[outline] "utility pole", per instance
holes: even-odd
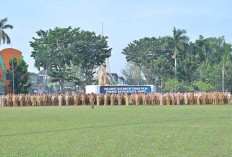
[[[13,78],[12,76],[13,82],[12,80],[13,84],[13,95],[15,93],[14,90],[14,75],[13,62],[14,57],[13,56],[12,63],[12,72]]]
[[[176,78],[176,69],[177,61],[175,57],[175,70],[174,68],[175,72],[175,80]]]
[[[222,73],[222,92],[224,92],[224,74],[225,70],[223,69],[225,69],[224,62],[223,60]]]

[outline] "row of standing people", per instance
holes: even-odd
[[[141,104],[144,105],[148,104],[157,105],[165,105],[196,104],[230,104],[231,100],[231,93],[213,92],[208,93],[204,92],[198,92],[194,93],[150,93],[146,94],[144,93],[140,94],[134,93],[132,95],[122,94],[86,94],[82,93],[68,94],[20,94],[16,95],[12,94],[4,95],[0,96],[0,106],[45,106],[56,105],[60,106],[67,105],[65,106],[74,105],[96,105],[98,106],[103,105],[107,106],[108,105],[126,105],[133,104],[137,105]]]

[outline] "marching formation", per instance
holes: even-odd
[[[196,104],[200,105],[201,104],[231,104],[231,93],[215,92],[206,93],[204,92],[193,92],[191,93],[154,93],[144,94],[146,93],[139,94],[135,93],[131,95],[123,94],[86,94],[82,93],[66,94],[24,94],[12,95],[14,94],[2,95],[0,97],[0,106],[51,106],[49,105],[56,106],[60,106],[67,105],[65,106],[74,105],[90,105],[92,109],[95,105],[99,106],[102,105],[106,106],[109,105],[113,106],[114,105],[131,105],[129,104],[141,105],[139,104],[145,105],[149,104],[154,105],[179,105],[183,104],[187,105],[187,104],[191,105]]]

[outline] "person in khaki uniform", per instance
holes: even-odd
[[[170,100],[171,100],[170,104],[172,105],[176,105],[176,101],[174,93],[171,93],[170,96]]]
[[[97,100],[97,106],[100,106],[101,99],[101,95],[99,94],[98,93],[96,98]]]
[[[195,94],[197,95],[196,99],[197,97],[197,105],[200,105],[201,103],[201,94],[199,93]]]
[[[47,95],[45,94],[43,94],[42,97],[43,106],[47,106]]]
[[[122,98],[121,94],[117,94],[117,99],[118,105],[122,105]]]
[[[108,104],[108,98],[109,100],[108,96],[109,98],[108,94],[104,94],[104,106],[107,106]]]
[[[81,101],[81,96],[78,92],[77,97],[77,105],[78,105],[82,104],[80,103]]]
[[[187,105],[188,103],[188,94],[186,93],[184,93],[184,104]]]
[[[59,106],[62,106],[63,104],[63,95],[61,94],[59,94],[58,97]]]
[[[31,98],[30,96],[32,106],[36,106],[36,100],[34,99],[36,99],[35,95],[31,95]]]
[[[25,96],[25,105],[28,106],[29,106],[29,97],[27,93]]]
[[[150,103],[153,105],[155,105],[155,96],[152,92],[150,95]]]
[[[89,97],[89,100],[91,109],[94,109],[95,97],[94,93],[91,93]]]
[[[82,93],[81,95],[82,105],[86,105],[86,94]]]
[[[160,105],[163,106],[165,104],[164,101],[164,95],[161,93],[159,97],[160,101]]]
[[[168,93],[166,94],[165,95],[166,105],[170,105],[170,97]]]
[[[221,91],[218,95],[220,96],[218,96],[219,100],[219,104],[224,104],[224,95]]]
[[[37,106],[41,106],[41,95],[39,93],[37,96]]]
[[[69,106],[69,98],[70,100],[69,94],[65,94],[65,100],[66,106]]]
[[[191,93],[189,95],[189,104],[192,105],[194,104],[194,95],[195,94]]]
[[[46,105],[50,106],[52,103],[52,95],[51,94],[47,94],[47,100],[48,104]]]
[[[130,95],[129,103],[134,104],[135,104],[134,98],[134,94],[136,93],[134,93]]]
[[[135,104],[138,105],[140,104],[139,98],[139,94],[136,94],[135,97]]]
[[[19,102],[20,106],[23,106],[23,97],[21,93],[18,97]]]
[[[218,104],[218,96],[216,92],[214,92],[213,95],[213,104]]]
[[[2,95],[2,106],[6,106],[6,95]]]
[[[180,93],[176,93],[175,96],[176,100],[176,104],[179,105],[181,104],[180,99]]]
[[[13,94],[10,94],[10,106],[13,106]]]
[[[110,100],[111,106],[114,106],[115,104],[115,95],[113,94],[110,95]]]
[[[53,106],[57,105],[56,104],[56,95],[53,94],[51,97],[52,105]]]
[[[6,97],[7,104],[8,108],[10,105],[10,95],[8,93]]]
[[[143,105],[147,105],[147,97],[145,93],[142,94],[142,99]]]
[[[130,99],[129,95],[125,94],[124,98],[125,96],[125,105],[128,106],[129,106],[129,97]]]
[[[18,106],[18,96],[14,94],[13,94],[12,98],[13,104],[14,107]]]
[[[74,105],[75,106],[79,105],[78,104],[78,94],[76,92],[74,95],[73,93]]]
[[[201,95],[202,105],[205,105],[206,103],[206,93],[204,92],[203,91]]]

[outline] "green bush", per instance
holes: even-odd
[[[193,84],[196,90],[200,91],[211,92],[209,91],[214,91],[215,90],[214,86],[211,85],[211,84],[204,82],[199,81],[197,82],[196,82]]]

